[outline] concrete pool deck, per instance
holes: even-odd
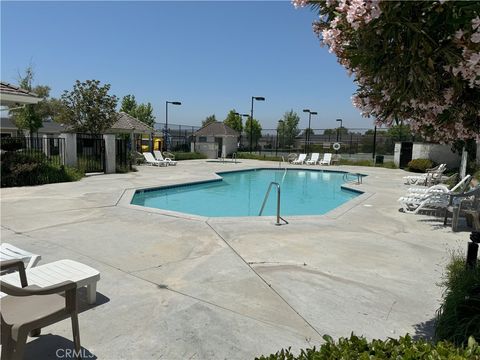
[[[363,184],[353,186],[367,194],[354,204],[325,215],[287,218],[289,225],[276,227],[272,218],[190,218],[136,208],[125,203],[125,194],[128,189],[151,187],[216,178],[214,172],[255,167],[277,167],[278,163],[242,159],[240,164],[207,162],[203,160],[183,161],[175,167],[162,168],[141,166],[136,173],[92,176],[78,182],[18,188],[1,189],[1,240],[42,255],[41,264],[65,258],[82,262],[101,271],[96,306],[89,307],[83,294],[79,319],[82,345],[87,356],[105,359],[247,359],[291,346],[296,349],[318,345],[324,333],[334,337],[349,336],[351,331],[372,338],[399,337],[407,332],[419,336],[429,336],[442,289],[438,285],[450,250],[466,248],[468,233],[452,233],[437,217],[402,214],[396,200],[407,188],[402,181],[405,171],[379,168],[338,166],[327,169],[366,173]],[[55,358],[57,349],[72,348],[70,321],[64,321],[43,330],[40,338],[30,338],[27,347],[27,359]]]

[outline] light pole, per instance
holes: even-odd
[[[166,101],[166,109],[165,132],[164,130],[165,136],[165,143],[164,147],[167,151],[169,150],[168,145],[169,144],[168,137],[168,104],[177,105],[181,105],[181,102],[175,101]]]
[[[343,126],[343,120],[341,119],[336,119],[337,122],[340,122],[340,130]],[[337,128],[337,138],[336,140],[338,143],[339,139],[339,128]]]
[[[265,97],[258,97],[252,96],[251,99],[251,108],[250,121],[251,119],[250,126],[250,142],[249,140],[250,146],[250,153],[252,153],[252,144],[253,126],[253,114],[254,104],[254,100],[261,101],[265,101]]]
[[[282,127],[282,138],[284,133],[283,128],[284,121],[279,119],[276,133],[276,149],[275,156],[279,155],[278,154],[279,141],[278,132],[281,125]]]
[[[233,114],[238,116],[245,117],[249,117],[249,115],[247,114],[241,114],[237,112],[236,112]],[[240,139],[239,143],[241,144],[242,140],[241,137],[242,139],[242,133],[240,130]]]
[[[303,109],[303,112],[307,112],[309,113],[309,117],[308,128],[306,131],[305,142],[305,152],[308,153],[309,149],[310,132],[311,120],[311,116],[313,115],[317,115],[317,112],[314,112],[309,109]]]

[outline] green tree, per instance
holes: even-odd
[[[206,117],[205,120],[202,121],[202,127],[207,125],[209,124],[217,121],[216,118],[215,114],[213,114],[211,115]]]
[[[341,1],[293,0],[296,6],[308,4],[320,15],[313,28],[323,42],[337,57],[339,62],[355,75],[355,81],[358,87],[356,93],[352,99],[355,106],[359,108],[365,117],[376,117],[376,122],[390,126],[397,120],[402,120],[417,133],[421,133],[427,140],[432,139],[450,143],[459,140],[473,139],[477,136],[480,107],[480,63],[478,58],[480,51],[480,7],[478,1]]]
[[[137,103],[134,95],[127,95],[122,98],[120,111],[128,114],[132,116],[135,116],[135,112],[137,108]]]
[[[139,104],[136,109],[133,116],[147,125],[151,127],[154,127],[155,122],[155,118],[153,114],[153,108],[150,102],[146,103],[148,104]]]
[[[399,124],[401,125],[395,125],[388,129],[387,134],[387,136],[391,138],[391,140],[395,142],[398,141],[404,141],[411,140],[412,136],[412,133],[409,125],[405,125]]]
[[[38,111],[38,107],[37,104],[27,104],[22,107],[11,110],[15,124],[20,129],[29,130],[30,134],[34,134],[38,129],[42,127],[42,113]],[[29,66],[25,71],[25,75],[19,77],[19,81],[18,84],[20,88],[33,92],[35,90],[39,90],[43,93],[37,95],[41,97],[45,100],[48,96],[50,89],[46,86],[38,86],[34,89],[32,84],[34,78],[34,74],[32,66]]]
[[[65,108],[61,115],[61,120],[68,124],[72,125],[76,131],[99,134],[110,128],[117,119],[117,114],[116,109],[118,98],[114,95],[109,95],[110,84],[100,85],[100,81],[96,80],[87,80],[83,82],[77,80],[73,87],[72,91],[65,91],[61,98]]]
[[[228,114],[225,120],[224,119],[224,123],[233,129],[241,133],[243,129],[242,118],[240,115],[236,115],[236,113],[235,109],[232,109]]]
[[[252,140],[251,142],[254,147],[257,147],[258,143],[258,140],[261,138],[262,134],[261,135],[262,128],[258,120],[254,119],[251,122],[251,118],[248,118],[245,124],[245,131],[247,135],[248,142],[250,145],[250,135]]]
[[[283,117],[277,128],[278,132],[279,139],[281,139],[282,147],[287,146],[293,146],[296,137],[300,134],[300,130],[298,127],[299,121],[300,123],[300,118],[296,112],[292,110],[285,112]]]

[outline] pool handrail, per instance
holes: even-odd
[[[277,206],[276,217],[276,221],[275,225],[280,226],[278,225],[282,225],[280,221],[281,220],[285,223],[283,224],[287,224],[289,223],[285,219],[280,216],[280,207],[281,193],[280,186],[281,185],[276,182],[271,182],[266,193],[258,216],[261,216],[265,207],[267,201],[271,190],[272,186],[276,186],[277,190]]]

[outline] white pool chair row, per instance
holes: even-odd
[[[447,207],[452,206],[454,201],[455,197],[462,196],[462,197],[477,196],[478,188],[466,192],[468,186],[471,179],[470,175],[468,175],[460,181],[457,185],[450,189],[443,185],[435,185],[428,188],[421,192],[415,192],[421,189],[410,189],[406,196],[401,197],[397,200],[401,203],[404,212],[407,213],[415,214],[423,210],[434,210],[443,209],[447,212]]]
[[[320,159],[320,154],[318,153],[312,153],[310,157],[310,159],[306,160],[307,156],[307,154],[303,153],[298,155],[298,157],[293,160],[292,164],[300,165],[304,164],[313,165],[319,164],[320,165],[330,165],[332,160],[332,156],[334,156],[330,153],[326,153],[324,154],[322,159]]]
[[[442,178],[442,176],[446,169],[446,164],[441,164],[434,168],[427,169],[425,174],[418,175],[404,176],[405,184],[409,185],[418,184],[431,185],[436,184],[440,182]]]
[[[170,158],[165,158],[163,157],[161,152],[157,150],[154,151],[155,157],[150,152],[146,152],[142,153],[144,157],[147,164],[153,166],[174,166],[178,163]]]

